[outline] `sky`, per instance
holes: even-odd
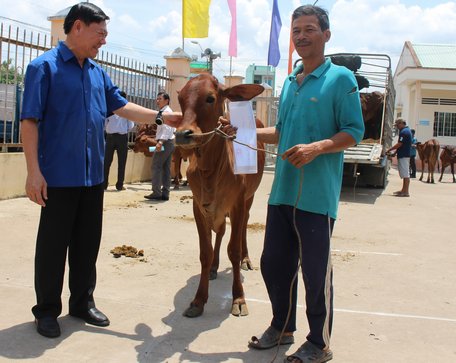
[[[251,64],[266,65],[269,41],[272,6],[273,0],[237,0],[238,57],[232,57],[231,68],[228,48],[231,20],[227,0],[211,0],[210,9],[209,38],[182,40],[182,0],[90,0],[103,9],[109,17],[107,45],[102,49],[152,65],[165,65],[164,56],[170,54],[178,47],[183,47],[187,55],[200,55],[202,49],[210,48],[215,53],[221,53],[221,57],[214,60],[214,74],[221,80],[230,73],[245,76],[245,70]],[[393,71],[397,63],[405,42],[435,44],[456,44],[456,1],[425,0],[421,1],[401,0],[318,0],[317,5],[326,9],[329,13],[332,36],[326,47],[326,54],[343,52],[358,53],[378,53],[391,56]],[[50,30],[50,23],[46,18],[75,3],[67,0],[16,0],[13,7],[10,0],[0,0],[0,22],[31,30],[30,24]],[[289,37],[291,14],[295,8],[309,2],[296,0],[277,0],[282,21],[282,27],[279,40],[281,60],[276,70],[276,84],[280,86],[287,74]],[[15,19],[22,23],[12,22],[5,18]],[[294,53],[293,60],[299,59],[298,55]],[[200,45],[191,43],[191,40],[198,41]]]

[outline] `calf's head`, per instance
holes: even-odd
[[[263,92],[264,87],[256,84],[244,84],[226,88],[219,84],[218,80],[213,76],[207,73],[203,73],[189,80],[179,93],[178,98],[181,109],[183,114],[182,121],[176,131],[176,144],[185,148],[192,148],[200,146],[207,138],[197,136],[212,131],[217,127],[219,117],[223,115],[223,107],[225,99],[232,101],[244,101],[249,100]]]

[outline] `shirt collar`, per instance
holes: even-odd
[[[64,62],[66,62],[73,58],[76,60],[76,58],[74,54],[68,47],[65,43],[64,41],[59,41],[57,47],[57,49],[61,56]],[[86,58],[86,60],[90,63],[91,67],[94,67],[96,63],[95,62],[94,60],[90,58]]]
[[[316,78],[320,78],[323,73],[328,69],[331,63],[331,61],[329,57],[327,57],[323,63],[313,71],[310,75],[311,75]],[[290,81],[295,80],[297,75],[303,71],[303,65],[302,63],[297,67],[296,67],[288,77]]]

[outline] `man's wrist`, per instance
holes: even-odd
[[[162,125],[163,123],[162,111],[158,111],[155,121],[156,124],[158,125]]]

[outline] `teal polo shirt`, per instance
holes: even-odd
[[[93,59],[86,59],[81,68],[73,52],[61,41],[58,46],[46,52],[32,61],[27,67],[21,115],[21,120],[32,118],[38,120],[38,159],[41,171],[49,187],[87,187],[101,184],[104,179],[104,124],[107,114],[124,106],[128,102],[120,94],[118,87],[114,85],[105,71]]]
[[[300,86],[296,81],[296,75],[302,71],[302,65],[294,70],[285,80],[280,98],[278,121],[276,128],[279,133],[278,150],[279,154],[298,144],[306,144],[330,138],[340,132],[349,133],[358,144],[362,139],[364,134],[364,126],[357,83],[353,73],[346,68],[332,64],[328,57],[325,62],[305,78]],[[319,155],[310,163],[303,166],[303,178],[301,194],[297,208],[304,211],[325,215],[336,219],[343,173],[343,152]],[[287,161],[278,157],[276,162],[275,175],[271,193],[269,199],[269,205],[295,205],[300,184],[300,170]]]

